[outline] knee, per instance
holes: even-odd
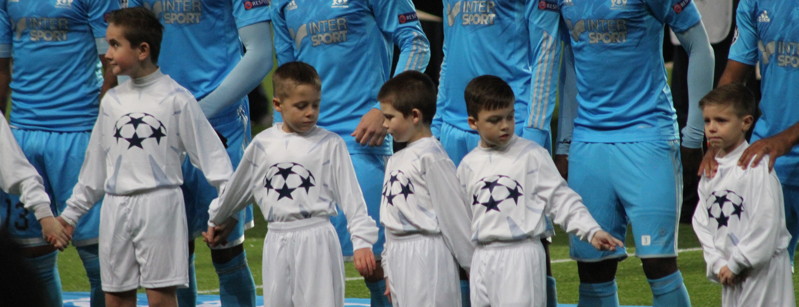
[[[643,265],[644,272],[647,278],[652,279],[658,279],[672,274],[678,270],[676,257],[671,257],[667,258],[655,258],[643,259],[641,260]]]
[[[578,262],[578,272],[581,283],[603,283],[612,281],[615,277],[619,259],[610,259],[598,262]]]

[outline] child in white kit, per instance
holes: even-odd
[[[367,215],[366,208],[344,140],[339,136],[315,125],[319,115],[321,84],[316,70],[306,63],[291,62],[278,67],[273,78],[275,92],[274,109],[282,114],[283,121],[257,135],[245,151],[242,161],[231,178],[227,187],[209,208],[209,227],[204,236],[212,246],[222,243],[235,223],[234,214],[253,201],[258,204],[268,224],[268,230],[264,245],[262,270],[265,306],[285,307],[296,306],[344,306],[344,273],[342,252],[334,229],[328,218],[337,214],[336,204],[343,209],[355,249],[353,259],[356,269],[364,275],[370,275],[376,266],[371,247],[377,240],[378,230],[374,221]]]

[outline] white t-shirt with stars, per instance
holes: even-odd
[[[548,152],[542,147],[531,141],[514,136],[504,148],[492,149],[479,146],[465,156],[458,168],[457,175],[465,191],[472,209],[472,240],[483,244],[500,241],[515,241],[544,236],[546,227],[545,215],[550,217],[554,223],[583,240],[589,241],[600,228],[583,204],[580,196],[569,188],[558,172]]]
[[[303,135],[283,131],[281,122],[258,134],[246,149],[241,162],[234,173],[225,189],[209,208],[209,226],[218,225],[250,203],[257,202],[267,222],[288,222],[314,217],[326,217],[338,214],[336,204],[342,209],[347,219],[348,230],[351,234],[354,249],[369,248],[377,241],[378,231],[375,222],[367,213],[364,199],[356,178],[351,159],[343,139],[339,136],[319,127],[315,127]]]

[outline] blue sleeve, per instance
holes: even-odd
[[[437,111],[434,116],[431,125],[431,132],[435,137],[440,139],[441,135],[441,128],[443,123],[443,119],[441,110],[444,110],[445,101],[440,98],[441,92],[441,88],[445,82],[447,71],[446,59],[444,59],[441,64],[440,72],[439,77],[439,88],[437,96],[436,107]],[[443,43],[442,48],[443,54],[446,55],[447,45],[446,39]],[[448,26],[445,23],[444,27]]]
[[[270,0],[232,0],[233,13],[235,20],[236,26],[240,29],[246,26],[261,22],[267,22],[271,21],[271,18],[269,6]]]
[[[670,26],[676,34],[687,30],[701,21],[701,17],[699,12],[692,0],[644,0],[654,17],[663,23]]]
[[[425,71],[430,58],[429,43],[423,31],[414,7],[410,0],[371,0],[371,8],[378,26],[383,33],[385,37],[391,37],[400,50],[399,60],[396,67],[395,74],[408,70]]]
[[[105,19],[105,15],[110,12],[119,9],[119,2],[114,0],[88,0],[86,1],[88,16],[88,20],[94,38],[104,38],[106,33],[107,23]]]
[[[296,61],[294,50],[295,48],[293,39],[287,24],[283,12],[283,5],[282,1],[275,1],[270,7],[272,21],[274,32],[274,42],[275,50],[278,62],[278,66],[289,62]],[[307,31],[306,27],[301,27],[299,31]]]
[[[559,101],[558,122],[558,133],[557,142],[555,146],[555,155],[568,155],[572,138],[572,134],[578,106],[577,97],[576,75],[574,67],[574,59],[570,45],[566,43],[563,53],[563,75],[561,79],[562,84],[562,94]],[[568,38],[568,32],[566,34],[566,38]]]
[[[0,11],[0,58],[10,58],[11,56],[12,32],[10,20],[6,11],[3,7]]]
[[[699,106],[699,100],[712,90],[714,75],[714,54],[705,30],[701,22],[685,31],[675,33],[689,57],[689,61],[687,74],[688,82],[688,116],[686,125],[682,130],[682,146],[689,148],[701,148],[703,140],[704,124],[701,110]]]
[[[225,78],[220,85],[199,102],[203,112],[208,119],[212,117],[225,108],[238,101],[258,85],[271,70],[273,64],[272,57],[272,45],[269,22],[260,22],[239,28],[240,39],[246,50],[241,59]]]
[[[542,1],[529,1],[528,8],[528,27],[530,36],[529,43],[532,73],[531,84],[531,96],[529,104],[525,127],[533,128],[549,132],[552,115],[560,90],[560,78],[562,67],[562,53],[564,42],[561,38],[560,31],[561,23],[557,2],[553,0],[546,0]]]
[[[755,65],[758,60],[758,36],[755,27],[755,11],[751,0],[742,0],[738,6],[736,14],[736,21],[737,25],[735,38],[730,48],[728,59],[749,65]]]

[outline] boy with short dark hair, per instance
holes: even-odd
[[[232,172],[232,166],[224,148],[191,93],[160,71],[157,62],[163,28],[152,12],[142,8],[131,8],[111,12],[108,16],[107,40],[110,46],[105,56],[110,62],[114,75],[130,75],[130,80],[112,89],[104,96],[100,109],[100,116],[94,126],[78,182],[60,219],[72,226],[101,198],[105,195],[100,221],[99,253],[103,288],[108,306],[129,306],[135,304],[137,287],[146,287],[149,304],[160,306],[177,306],[176,288],[188,286],[188,254],[185,210],[180,186],[183,181],[181,163],[186,155],[202,170],[208,182],[220,189]]]
[[[319,113],[321,82],[316,70],[306,63],[291,62],[278,67],[273,78],[275,93],[273,100],[274,109],[282,115],[283,121],[258,134],[246,149],[242,160],[226,188],[212,204],[209,210],[208,232],[203,235],[212,247],[224,242],[236,222],[236,213],[253,201],[259,205],[269,228],[264,244],[263,259],[263,283],[265,306],[285,307],[292,306],[344,306],[344,272],[342,251],[329,217],[339,214],[336,207],[340,207],[347,219],[348,228],[354,247],[353,261],[357,270],[364,275],[370,275],[377,268],[371,246],[377,241],[378,231],[374,220],[369,217],[344,140],[336,134],[316,126]]]
[[[388,283],[388,291],[394,306],[444,306],[461,307],[461,299],[458,272],[459,265],[468,271],[474,246],[469,239],[471,215],[465,195],[457,179],[455,166],[439,142],[432,134],[430,127],[436,108],[436,92],[434,82],[424,74],[416,71],[406,71],[387,81],[379,91],[378,97],[385,119],[383,125],[397,142],[409,143],[405,148],[395,153],[388,161],[383,184],[380,212],[381,222],[386,230],[386,248],[383,253],[382,262]]]
[[[693,217],[693,227],[703,248],[708,279],[722,284],[722,306],[795,306],[790,260],[786,248],[791,237],[786,227],[783,195],[777,174],[768,171],[768,162],[744,169],[737,166],[740,156],[749,145],[745,138],[746,132],[752,127],[756,106],[754,97],[742,84],[728,84],[717,88],[704,97],[700,102],[703,114],[708,145],[717,151],[718,175],[712,178],[703,175],[699,184],[699,203]]]
[[[472,306],[499,306],[511,303],[522,306],[546,306],[546,294],[545,253],[540,239],[545,233],[547,225],[544,216],[549,216],[555,224],[559,224],[568,232],[602,250],[614,250],[624,244],[601,229],[585,207],[579,195],[569,188],[558,172],[548,152],[541,145],[514,135],[514,95],[512,89],[498,77],[485,75],[475,78],[467,86],[465,92],[469,126],[479,132],[481,140],[479,146],[466,155],[458,167],[458,177],[472,204],[472,239],[478,244],[472,259],[470,282],[471,302]]]

